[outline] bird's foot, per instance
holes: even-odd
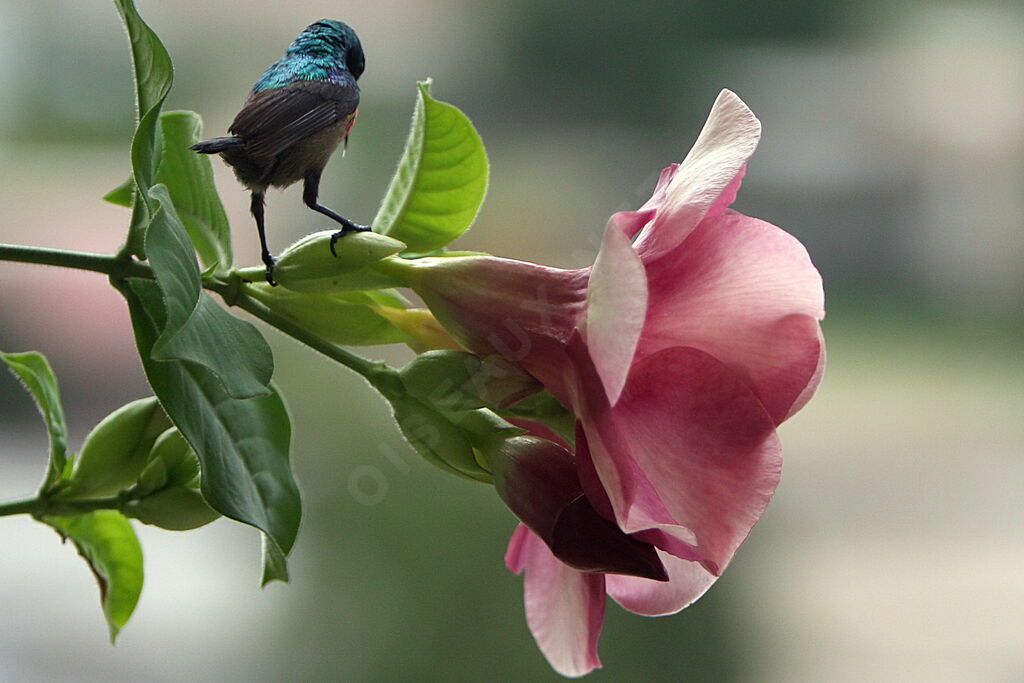
[[[348,222],[343,228],[343,229],[333,234],[330,239],[330,249],[333,256],[337,257],[337,255],[335,246],[337,241],[346,235],[356,232],[372,232],[372,227]]]
[[[276,260],[268,254],[265,254],[263,260],[266,267],[265,274],[265,278],[269,285],[273,287],[277,286],[277,284],[273,277],[273,271],[276,264]]]

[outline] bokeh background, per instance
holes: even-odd
[[[346,158],[332,161],[321,189],[323,202],[358,221],[371,219],[403,146],[417,79],[433,76],[436,96],[464,108],[484,136],[492,164],[490,193],[478,222],[459,245],[566,267],[590,264],[608,214],[642,204],[662,167],[686,154],[720,87],[736,90],[764,122],[763,142],[750,167],[736,208],[784,227],[805,242],[827,285],[829,368],[815,401],[782,429],[787,465],[776,499],[725,575],[700,602],[677,616],[644,620],[610,605],[596,680],[830,681],[834,680],[1024,680],[1024,343],[1024,7],[1018,2],[777,2],[668,0],[643,2],[296,1],[137,0],[176,62],[176,83],[167,107],[199,110],[211,135],[224,131],[252,83],[305,25],[326,15],[356,26],[367,53],[361,115]],[[515,521],[490,489],[446,476],[413,456],[380,401],[358,379],[270,331],[295,425],[294,462],[305,496],[305,519],[291,562],[293,583],[259,590],[258,533],[223,520],[187,535],[140,527],[148,580],[136,613],[114,648],[109,645],[92,578],[71,547],[26,518],[0,519],[0,680],[554,680],[522,618],[521,580],[505,572],[501,556]],[[126,177],[133,116],[127,45],[111,2],[0,2],[0,241],[111,252],[120,245],[128,213],[98,199]],[[46,352],[59,374],[75,446],[102,415],[146,392],[123,304],[100,276],[0,262],[0,348]],[[0,500],[30,495],[44,471],[45,435],[26,396],[7,375],[0,376]],[[268,221],[275,250],[330,223],[303,208],[294,189],[269,196]],[[242,263],[258,263],[245,194],[219,163],[217,176]],[[372,348],[371,355],[400,363],[402,352]]]

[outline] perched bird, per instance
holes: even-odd
[[[264,218],[264,195],[269,186],[284,188],[300,180],[304,182],[303,199],[306,206],[339,222],[343,228],[330,240],[332,253],[337,239],[350,232],[371,229],[354,223],[318,203],[319,183],[323,169],[339,143],[346,142],[357,117],[360,92],[357,81],[364,70],[365,60],[360,41],[353,29],[343,22],[324,19],[311,24],[294,41],[280,60],[268,68],[254,86],[229,128],[230,135],[194,144],[191,149],[202,154],[219,154],[232,167],[238,180],[251,191],[251,211],[257,225],[267,280],[273,286],[274,259],[267,245]]]

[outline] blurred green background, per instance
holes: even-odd
[[[1024,7],[1018,2],[823,2],[653,1],[631,5],[609,2],[235,2],[137,0],[140,11],[163,39],[177,67],[168,107],[199,110],[211,135],[224,131],[252,83],[305,25],[324,16],[345,20],[358,30],[367,54],[361,114],[347,154],[328,165],[321,201],[360,222],[371,219],[403,146],[417,79],[433,76],[435,96],[460,106],[478,125],[493,164],[489,201],[462,246],[569,268],[591,263],[608,214],[642,204],[662,167],[684,156],[721,87],[735,90],[761,118],[765,132],[735,207],[783,227],[804,241],[826,280],[829,365],[817,399],[781,430],[787,461],[777,498],[723,577],[698,604],[674,617],[644,620],[610,605],[596,680],[1019,680],[1024,678],[1024,394],[1024,77]],[[522,615],[521,580],[505,572],[501,556],[515,521],[490,489],[446,476],[416,458],[401,441],[383,403],[356,378],[270,331],[295,424],[294,461],[305,496],[305,519],[292,559],[293,583],[258,590],[258,534],[224,520],[187,535],[141,527],[148,579],[138,610],[114,649],[108,643],[93,580],[71,548],[25,518],[0,519],[0,680],[555,680],[534,646]],[[111,2],[0,2],[0,241],[110,252],[121,242],[128,213],[98,199],[125,178],[133,114],[127,46]],[[100,416],[146,392],[123,304],[99,275],[0,263],[0,344],[6,350],[40,349],[54,362],[70,413],[73,448]],[[45,439],[27,398],[7,375],[0,376],[0,499],[28,495],[43,475]],[[303,206],[295,189],[269,195],[268,224],[275,252],[305,233],[331,227]],[[258,262],[246,194],[221,164],[215,169],[242,263]],[[370,354],[400,363],[397,349],[372,349]]]

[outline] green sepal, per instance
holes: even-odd
[[[101,603],[110,631],[110,637],[113,642],[134,611],[141,593],[144,578],[142,550],[131,524],[125,516],[114,510],[101,510],[70,517],[52,516],[43,517],[42,521],[56,529],[62,538],[71,540],[92,571],[99,584]]]
[[[423,458],[445,471],[468,479],[491,483],[490,473],[480,465],[474,453],[473,444],[451,418],[408,395],[391,398],[394,416],[404,437]]]
[[[539,390],[543,387],[536,379],[519,369],[516,365],[497,355],[482,357],[465,351],[447,350],[437,350],[423,353],[406,365],[399,373],[408,392],[421,400],[444,410],[459,411],[488,407],[505,407]]]
[[[519,402],[514,405],[499,411],[501,415],[507,418],[516,418],[544,424],[571,446],[575,443],[576,416],[559,402],[550,392],[542,391]]]
[[[374,291],[340,292],[328,294],[306,294],[288,291],[281,287],[272,287],[263,283],[253,283],[245,286],[245,292],[271,310],[321,338],[336,344],[351,346],[377,345],[409,342],[409,338],[385,317],[376,312],[384,308],[405,309],[401,299],[387,293]]]
[[[8,353],[0,352],[0,358],[18,378],[33,398],[42,416],[48,432],[50,449],[48,470],[41,490],[45,492],[58,481],[67,470],[67,428],[56,377],[47,359],[40,353],[32,351],[17,353]]]
[[[486,193],[488,181],[488,161],[482,141],[469,119],[456,107],[433,99],[430,95],[431,79],[419,83],[410,133],[401,159],[372,225],[377,231],[405,242],[409,251],[419,254],[432,252],[445,246],[467,230],[477,215]]]
[[[149,397],[128,403],[101,420],[87,436],[68,479],[57,495],[60,499],[93,498],[112,496],[134,484],[150,457],[150,451],[160,435],[171,425],[155,397]]]

